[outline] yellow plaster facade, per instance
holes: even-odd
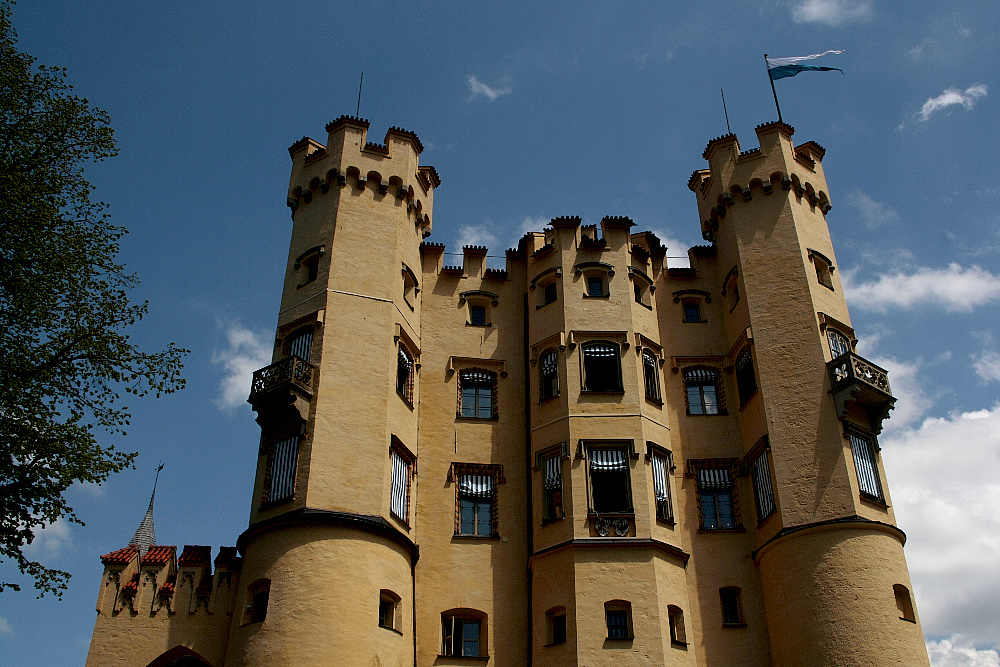
[[[661,241],[623,217],[605,217],[598,226],[567,216],[524,236],[499,269],[486,247],[465,247],[461,263],[448,261],[444,246],[429,242],[438,174],[418,161],[422,146],[414,133],[392,127],[381,145],[367,142],[368,121],[345,116],[327,126],[326,144],[305,137],[290,148],[293,165],[288,194],[293,225],[272,365],[255,373],[250,399],[262,432],[249,529],[210,566],[204,547],[124,549],[107,555],[88,665],[597,665],[927,665],[927,658],[876,439],[893,401],[885,371],[858,356],[825,217],[831,206],[818,143],[793,144],[791,126],[770,122],[756,128],[760,147],[743,152],[734,134],[710,141],[690,182],[707,244],[689,249],[690,268],[669,268]]]

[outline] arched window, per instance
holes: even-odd
[[[901,584],[894,584],[893,588],[896,605],[900,615],[900,619],[912,622],[916,622],[911,596],[907,587]]]
[[[558,367],[558,353],[554,350],[546,350],[541,356],[539,360],[540,374],[540,402],[548,400],[560,394]]]
[[[487,657],[487,616],[481,611],[470,609],[454,609],[442,613],[442,655],[452,657]]]
[[[413,401],[414,367],[413,359],[411,355],[404,345],[400,344],[398,348],[397,370],[396,387],[399,394],[408,404],[412,406]]]
[[[834,289],[832,274],[835,269],[831,261],[823,254],[811,249],[808,252],[809,259],[813,262],[818,282],[825,287],[832,290]]]
[[[645,393],[646,398],[657,402],[661,402],[659,384],[659,367],[657,358],[649,349],[643,348],[642,353],[643,370]]]
[[[481,419],[497,419],[496,402],[497,373],[480,369],[468,369],[459,372],[459,409],[458,416],[462,418]]]
[[[297,273],[300,281],[297,287],[300,288],[316,280],[318,276],[318,270],[320,259],[325,253],[325,246],[319,245],[308,250],[298,257],[294,263],[293,267]]]
[[[683,374],[686,392],[687,410],[688,415],[711,415],[726,414],[721,386],[721,373],[715,368],[691,368],[684,370]]]
[[[831,351],[832,359],[835,359],[853,350],[852,346],[848,338],[838,331],[832,328],[827,328],[827,337]]]
[[[617,343],[606,341],[593,341],[581,345],[582,352],[583,378],[582,386],[583,391],[598,392],[618,392],[622,390],[619,348]]]
[[[380,589],[378,613],[378,625],[381,627],[401,631],[401,611],[400,607],[401,597],[394,592],[388,589]]]
[[[416,297],[419,292],[418,282],[415,275],[411,269],[404,263],[401,270],[403,282],[403,295],[404,301],[411,310],[413,310]]]

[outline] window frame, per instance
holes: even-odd
[[[260,578],[248,585],[245,590],[246,600],[242,625],[246,625],[256,623],[261,623],[266,619],[269,603],[271,580],[267,578]]]
[[[282,346],[284,357],[288,358],[293,356],[307,363],[311,363],[312,357],[312,353],[315,341],[316,324],[313,322],[296,327],[290,331],[288,335],[283,337]],[[303,339],[308,342],[302,343]]]
[[[640,351],[640,358],[642,367],[644,391],[645,398],[662,406],[662,397],[660,375],[660,357],[647,347],[642,347]]]
[[[816,274],[817,282],[821,285],[835,292],[833,281],[833,273],[837,270],[832,261],[823,254],[813,249],[807,249],[808,259],[813,263]]]
[[[565,518],[565,505],[563,497],[565,485],[564,478],[563,462],[567,457],[565,442],[541,451],[536,454],[536,465],[541,471],[542,480],[541,484],[543,500],[542,511],[542,524],[545,525]]]
[[[635,267],[629,266],[628,272],[633,284],[633,294],[635,302],[648,310],[653,310],[655,287],[653,280],[643,271]]]
[[[573,268],[577,277],[583,277],[584,285],[583,299],[608,299],[610,296],[610,283],[615,273],[613,265],[597,261],[591,261],[578,264]],[[601,294],[591,293],[597,291],[592,289],[594,284],[591,280],[600,280],[601,284]]]
[[[581,449],[585,452],[587,483],[588,517],[610,516],[634,516],[634,504],[631,480],[631,460],[638,457],[634,451],[634,444],[632,440],[597,440],[593,441],[581,441]],[[624,468],[612,470],[595,469],[595,458],[607,458],[600,465],[612,465],[611,459],[616,457],[594,457],[595,452],[618,452],[620,450]],[[611,495],[605,490],[606,486],[620,485],[624,487],[616,492],[621,495],[622,508],[611,509],[603,507],[605,500],[602,496]],[[620,473],[622,478],[618,481],[611,481],[610,473]],[[597,496],[601,497],[602,510],[597,508]],[[593,478],[596,472],[598,479]],[[600,486],[601,492],[596,491]]]
[[[725,404],[725,396],[722,384],[722,373],[720,369],[710,366],[692,366],[682,369],[681,374],[684,384],[686,414],[690,416],[724,416],[728,414]],[[713,387],[715,412],[709,412],[709,404],[706,400],[705,387]],[[698,408],[700,412],[692,409],[692,396],[691,389],[698,387]],[[706,377],[710,375],[714,377]]]
[[[481,464],[452,462],[450,478],[455,487],[455,521],[453,538],[493,539],[499,539],[498,486],[504,483],[503,468],[501,464]],[[464,509],[471,507],[473,514],[473,532],[463,532],[464,519]],[[480,530],[482,517],[480,513],[485,509],[489,511],[489,533],[483,534]],[[489,492],[471,492],[462,488],[463,484],[472,487],[479,484],[486,484],[488,479]]]
[[[462,658],[488,658],[487,615],[477,610],[465,608],[459,608],[442,612],[442,634],[441,653],[439,657]],[[465,626],[476,627],[476,636],[474,640],[468,640],[465,636]],[[465,653],[468,641],[475,641],[476,647],[476,654]],[[460,622],[461,631],[459,642],[455,642],[456,622]],[[460,647],[456,652],[456,644]]]
[[[393,435],[390,441],[389,451],[390,467],[390,514],[408,527],[410,526],[409,518],[410,514],[412,487],[412,481],[416,473],[416,457],[402,442],[399,438]],[[403,507],[403,516],[397,513],[400,495],[402,499]],[[397,465],[405,468],[405,472],[397,469]],[[404,484],[401,490],[397,489],[397,484]],[[397,476],[403,474],[402,482]]]
[[[301,453],[301,444],[305,437],[303,421],[286,429],[271,433],[264,443],[262,448],[266,454],[264,476],[262,487],[264,497],[260,506],[261,510],[294,501],[297,486],[298,460]]]
[[[879,455],[880,449],[875,434],[845,423],[845,435],[850,446],[855,467],[855,476],[861,499],[887,507],[884,486],[879,468]]]
[[[671,643],[673,645],[686,647],[688,644],[686,640],[686,633],[683,610],[678,606],[669,603],[667,607],[668,620]]]
[[[548,348],[539,355],[538,362],[539,371],[538,375],[539,379],[539,404],[560,396],[559,359],[558,351],[554,348]]]
[[[297,258],[293,264],[293,270],[297,272],[305,266],[305,273],[303,282],[297,284],[297,289],[304,287],[318,279],[318,273],[319,263],[321,259],[325,254],[325,245],[320,244],[312,247],[304,252]]]
[[[581,392],[592,393],[623,393],[621,353],[622,345],[615,341],[600,339],[593,339],[579,343],[580,355],[581,383]],[[595,367],[589,368],[588,359],[597,359],[601,357],[613,357],[615,368],[600,369]],[[613,354],[588,354],[588,350],[594,349],[602,345],[608,346],[613,349]],[[608,373],[612,375],[610,384],[597,381],[599,388],[592,388],[588,385],[595,384],[591,377],[599,378]],[[590,362],[596,365],[597,361]]]
[[[729,272],[723,282],[723,287],[721,291],[722,296],[727,297],[727,303],[729,306],[729,312],[732,313],[741,300],[741,296],[738,277],[739,273],[737,268],[733,267]]]
[[[604,602],[607,636],[605,641],[629,641],[634,639],[634,632],[632,614],[632,607],[630,601],[617,599]]]
[[[740,353],[736,356],[736,360],[734,364],[734,373],[736,377],[741,409],[746,406],[752,397],[759,392],[759,388],[756,376],[755,364],[752,351],[752,347],[748,345],[742,349]]]
[[[493,370],[477,367],[471,367],[458,370],[458,395],[457,418],[469,420],[498,420],[498,402],[499,374]],[[466,414],[466,395],[465,390],[471,387],[477,388],[472,395],[473,402],[471,408],[472,414]],[[489,416],[484,416],[485,401],[481,401],[481,391],[484,387],[490,390],[489,401]]]
[[[489,328],[493,327],[492,320],[493,308],[498,306],[499,300],[498,295],[484,290],[472,290],[463,292],[459,296],[459,306],[465,305],[467,316],[466,326]],[[473,315],[474,312],[482,312],[482,322],[476,322],[479,318]]]
[[[671,526],[675,525],[675,519],[672,500],[673,492],[671,488],[671,479],[676,468],[674,464],[672,452],[650,441],[646,442],[646,459],[650,466],[655,507],[655,516],[657,521],[669,524]],[[657,466],[661,466],[663,490],[657,487],[662,483],[658,479]]]
[[[420,292],[419,283],[414,273],[406,263],[402,263],[401,273],[403,282],[403,288],[402,295],[404,301],[411,311],[415,310],[416,297]]]
[[[749,470],[753,489],[757,516],[757,526],[761,525],[778,512],[774,492],[774,480],[771,457],[769,439],[765,435],[746,457],[746,465]]]
[[[896,607],[900,614],[899,619],[913,623],[917,622],[911,595],[909,590],[904,584],[893,584],[893,590]]]
[[[567,611],[565,606],[558,606],[552,608],[545,612],[546,616],[546,642],[543,646],[553,646],[567,643],[568,634]],[[558,623],[556,619],[562,619]]]
[[[850,337],[849,337],[839,330],[833,327],[827,326],[826,333],[827,344],[831,355],[831,360],[836,359],[843,355],[854,351],[854,348]],[[837,350],[843,346],[843,350],[839,352]]]
[[[417,364],[414,355],[409,350],[407,346],[400,340],[397,345],[397,362],[396,389],[397,393],[406,403],[408,407],[412,408],[414,404],[414,390],[416,382],[415,377],[417,368]],[[409,364],[404,370],[404,363]]]
[[[696,483],[697,502],[699,517],[699,532],[724,532],[743,531],[738,490],[736,481],[739,465],[739,459],[688,459],[688,476],[694,479]],[[732,525],[725,525],[718,500],[722,498],[728,498]],[[706,497],[712,497],[712,512],[711,521],[707,521],[708,514],[706,504]]]
[[[378,620],[378,626],[385,629],[391,630],[402,635],[401,602],[401,597],[393,591],[386,589],[381,589],[379,597]]]
[[[742,591],[740,587],[734,586],[724,586],[719,589],[720,602],[720,606],[722,614],[722,623],[723,627],[745,627],[747,625],[742,602]]]

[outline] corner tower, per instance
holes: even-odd
[[[774,665],[830,664],[834,665],[927,664],[927,656],[910,597],[911,586],[903,554],[904,534],[896,527],[876,438],[893,402],[885,371],[853,353],[855,341],[825,217],[831,206],[822,166],[824,149],[812,141],[795,147],[791,140],[794,129],[780,122],[757,126],[760,148],[742,152],[734,134],[711,141],[704,152],[710,168],[695,172],[688,184],[697,196],[704,237],[717,246],[721,286],[724,336],[730,346],[727,357],[740,393],[739,426],[743,464],[751,476],[759,520],[751,554],[758,570]]]
[[[301,664],[339,660],[359,646],[366,646],[387,665],[413,661],[413,569],[418,553],[410,533],[410,478],[416,453],[417,405],[413,375],[420,356],[419,245],[430,232],[434,189],[439,183],[435,169],[417,164],[422,145],[414,133],[390,128],[383,144],[367,142],[368,121],[345,116],[328,125],[326,146],[306,137],[289,147],[293,163],[288,195],[293,224],[272,364],[254,374],[250,400],[263,432],[248,529],[237,542],[244,555],[244,601],[234,619],[229,661],[235,664]],[[379,625],[358,622],[352,610],[379,608]]]

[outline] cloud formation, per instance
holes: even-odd
[[[883,435],[879,440],[898,525],[907,533],[907,558],[922,627],[927,637],[948,637],[960,632],[967,636],[962,641],[934,642],[934,650],[957,660],[963,650],[978,659],[985,657],[971,647],[1000,647],[1000,628],[995,621],[1000,615],[1000,579],[996,563],[1000,562],[1000,517],[995,510],[1000,500],[1000,480],[995,473],[1000,454],[1000,404],[990,409],[954,414],[946,418],[928,418],[917,428]],[[996,664],[975,662],[945,662],[941,665],[961,665]]]
[[[6,618],[0,616],[0,634],[13,634],[13,631]]]
[[[492,87],[482,82],[474,75],[468,75],[467,84],[470,91],[470,100],[475,98],[480,95],[485,97],[492,101],[503,95],[511,93],[511,87]]]
[[[237,407],[245,404],[250,390],[253,371],[270,364],[272,352],[270,338],[263,332],[253,332],[238,323],[232,322],[224,325],[228,346],[223,350],[214,352],[211,359],[212,363],[222,368],[223,376],[219,383],[219,395],[214,401],[220,409],[231,411]]]
[[[980,98],[986,97],[988,93],[988,87],[984,84],[975,84],[963,91],[956,88],[948,88],[941,95],[929,98],[915,115],[916,119],[921,122],[926,122],[937,112],[952,106],[960,105],[967,110],[971,110]]]
[[[34,531],[34,539],[31,544],[24,547],[26,553],[31,554],[31,558],[41,558],[52,557],[62,552],[64,548],[72,546],[71,522],[61,517],[54,522]]]
[[[891,224],[897,223],[900,218],[899,213],[884,203],[874,200],[865,193],[859,190],[854,190],[846,195],[847,202],[858,210],[862,221],[869,230],[873,230]]]
[[[977,650],[968,638],[960,634],[956,634],[947,639],[926,642],[928,653],[932,667],[1000,667],[1000,654],[994,649]]]
[[[1000,277],[989,272],[976,265],[963,268],[958,263],[952,263],[946,269],[919,267],[910,273],[898,272],[890,274],[879,274],[876,279],[865,282],[855,282],[856,270],[845,271],[842,278],[848,301],[852,307],[882,312],[891,307],[910,309],[921,307],[943,308],[947,312],[971,312],[974,308],[1000,299]]]
[[[854,23],[868,22],[873,16],[872,3],[868,0],[799,0],[792,5],[792,18],[797,23],[818,23],[833,27]]]
[[[974,356],[974,368],[977,374],[981,378],[986,382],[995,381],[1000,382],[1000,353],[992,351],[984,350],[978,357]]]

